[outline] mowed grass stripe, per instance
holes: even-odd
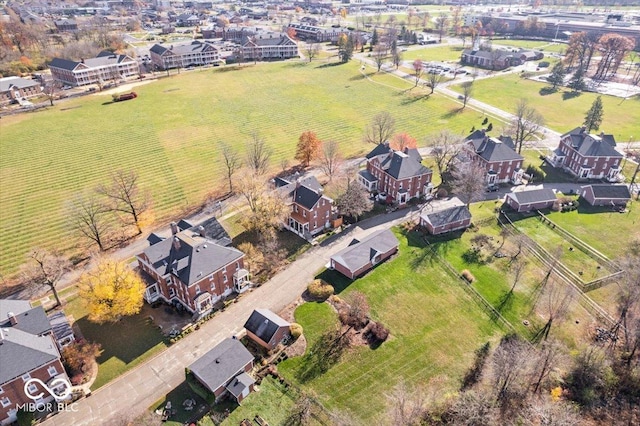
[[[223,170],[219,162],[221,141],[233,145],[242,155],[253,132],[258,132],[273,150],[273,169],[277,170],[281,159],[288,158],[292,164],[296,141],[302,132],[313,129],[322,140],[337,140],[346,156],[358,156],[371,149],[362,140],[363,130],[374,114],[386,110],[396,118],[397,130],[407,132],[420,141],[442,128],[463,131],[480,115],[472,111],[456,112],[458,105],[444,98],[436,96],[426,97],[421,89],[405,91],[370,82],[362,77],[357,63],[335,66],[322,62],[307,64],[287,62],[244,67],[239,70],[214,70],[179,75],[134,88],[139,97],[131,102],[112,103],[110,95],[98,94],[64,102],[46,111],[3,118],[0,128],[0,177],[3,183],[0,193],[1,216],[0,223],[5,232],[0,237],[0,274],[14,273],[29,248],[38,245],[67,249],[77,245],[74,235],[68,227],[64,206],[75,194],[107,182],[109,173],[118,169],[132,169],[139,173],[141,186],[153,194],[155,219],[165,220],[178,210],[199,203],[206,194],[222,183]],[[376,75],[375,79],[392,81],[402,87],[406,84],[387,75]]]

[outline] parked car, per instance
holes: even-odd
[[[487,192],[495,192],[499,190],[499,186],[494,184],[491,184],[487,186]]]

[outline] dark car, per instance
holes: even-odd
[[[496,184],[492,184],[487,186],[487,192],[495,192],[499,190],[499,186],[495,185]]]

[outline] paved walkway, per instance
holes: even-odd
[[[201,356],[226,338],[239,333],[254,308],[267,308],[277,312],[297,299],[318,271],[328,263],[330,255],[343,248],[355,237],[360,239],[380,229],[385,229],[402,222],[416,210],[406,209],[394,213],[380,215],[359,223],[352,231],[328,244],[322,244],[311,249],[265,284],[240,298],[238,303],[233,304],[202,326],[200,330],[189,335],[158,355],[94,392],[90,397],[77,401],[77,412],[61,412],[43,423],[53,426],[111,425],[124,418],[131,419],[141,414],[155,402],[160,399],[184,381],[184,369]]]

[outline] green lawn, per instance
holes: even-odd
[[[549,42],[547,41],[521,40],[494,39],[491,44],[495,47],[506,47],[519,48],[532,49],[539,50],[546,53],[549,52],[558,53],[566,51],[566,44]]]
[[[402,52],[402,59],[406,61],[412,61],[416,59],[420,59],[424,62],[435,61],[452,61],[459,62],[463,48],[462,46],[436,45],[426,45],[417,49],[413,48],[405,52]]]
[[[87,312],[82,303],[80,297],[76,296],[68,301],[64,308],[66,314],[73,316],[85,339],[91,342],[101,344],[103,353],[97,358],[98,367],[98,377],[90,389],[95,390],[163,350],[167,347],[166,342],[157,327],[153,325],[149,319],[140,315],[125,317],[114,324],[108,323],[100,325],[89,321],[86,316]]]
[[[625,254],[627,248],[631,241],[640,239],[640,205],[637,200],[629,204],[627,213],[612,212],[610,208],[596,208],[589,206],[586,202],[582,202],[576,211],[563,213],[557,212],[550,212],[548,218],[583,241],[611,259],[615,259]]]
[[[162,222],[177,216],[179,211],[200,205],[204,197],[221,183],[220,145],[223,141],[243,151],[253,132],[258,131],[273,150],[272,163],[275,171],[283,157],[293,160],[297,139],[304,130],[314,130],[321,139],[338,141],[345,156],[361,155],[370,149],[362,140],[363,129],[376,113],[387,110],[395,117],[397,131],[407,132],[418,140],[445,128],[461,132],[477,114],[471,111],[459,112],[457,104],[440,96],[425,97],[422,93],[405,92],[406,85],[388,77],[376,77],[374,83],[363,78],[356,60],[344,66],[322,60],[310,63],[286,62],[243,66],[239,71],[232,67],[180,74],[135,88],[138,98],[130,102],[111,103],[111,96],[98,94],[62,102],[43,112],[3,117],[0,124],[0,178],[4,184],[0,193],[0,204],[3,208],[0,223],[4,231],[0,237],[0,272],[4,275],[15,271],[29,248],[37,245],[64,250],[77,247],[77,242],[64,214],[65,203],[77,193],[105,182],[113,169],[132,169],[139,173],[141,186],[151,191],[156,219]]]
[[[589,282],[613,273],[600,265],[598,262],[582,251],[576,248],[569,242],[547,225],[541,222],[537,216],[530,217],[514,221],[514,225],[544,248],[550,253],[554,253],[558,246],[562,248],[561,256],[560,260],[564,265],[585,282]],[[560,215],[565,215],[568,213],[560,213]]]
[[[253,419],[256,415],[260,416],[271,425],[283,425],[291,409],[294,405],[294,391],[290,389],[285,389],[284,386],[270,376],[267,376],[258,387],[259,391],[253,393],[242,401],[242,405],[238,406],[231,412],[230,416],[223,421],[221,425],[230,426],[238,426],[243,419],[249,419],[253,424]]]
[[[501,330],[480,307],[427,256],[422,243],[414,238],[409,239],[397,231],[400,242],[400,254],[395,258],[382,264],[364,277],[350,283],[333,271],[325,271],[321,277],[336,285],[340,298],[354,290],[362,291],[368,298],[373,318],[384,323],[391,331],[390,339],[376,349],[365,347],[352,347],[341,361],[325,373],[302,384],[302,388],[314,392],[327,409],[341,411],[354,418],[360,424],[371,424],[384,410],[385,392],[389,392],[399,380],[403,379],[410,384],[423,383],[436,376],[444,377],[443,393],[456,390],[464,373],[471,364],[474,350],[487,341],[496,339]],[[296,321],[300,322],[311,343],[316,341],[319,331],[335,325],[335,314],[327,304],[304,304],[296,310]],[[296,380],[296,372],[301,368],[302,358],[296,358],[280,363],[279,370],[292,380]],[[318,322],[326,325],[318,328]]]
[[[585,115],[592,103],[598,95],[594,93],[582,93],[578,96],[566,98],[568,92],[562,91],[544,96],[540,94],[540,90],[549,86],[544,83],[523,79],[516,75],[511,74],[487,79],[477,80],[474,84],[473,98],[513,113],[519,99],[524,98],[545,117],[547,126],[559,132],[565,132],[581,125]],[[634,119],[640,116],[640,96],[636,96],[623,102],[619,98],[603,95],[602,98],[604,110],[603,122],[600,128],[603,132],[613,134],[617,141],[623,144],[633,136],[636,141],[640,132],[640,120]],[[461,92],[460,86],[453,86],[454,90]]]

